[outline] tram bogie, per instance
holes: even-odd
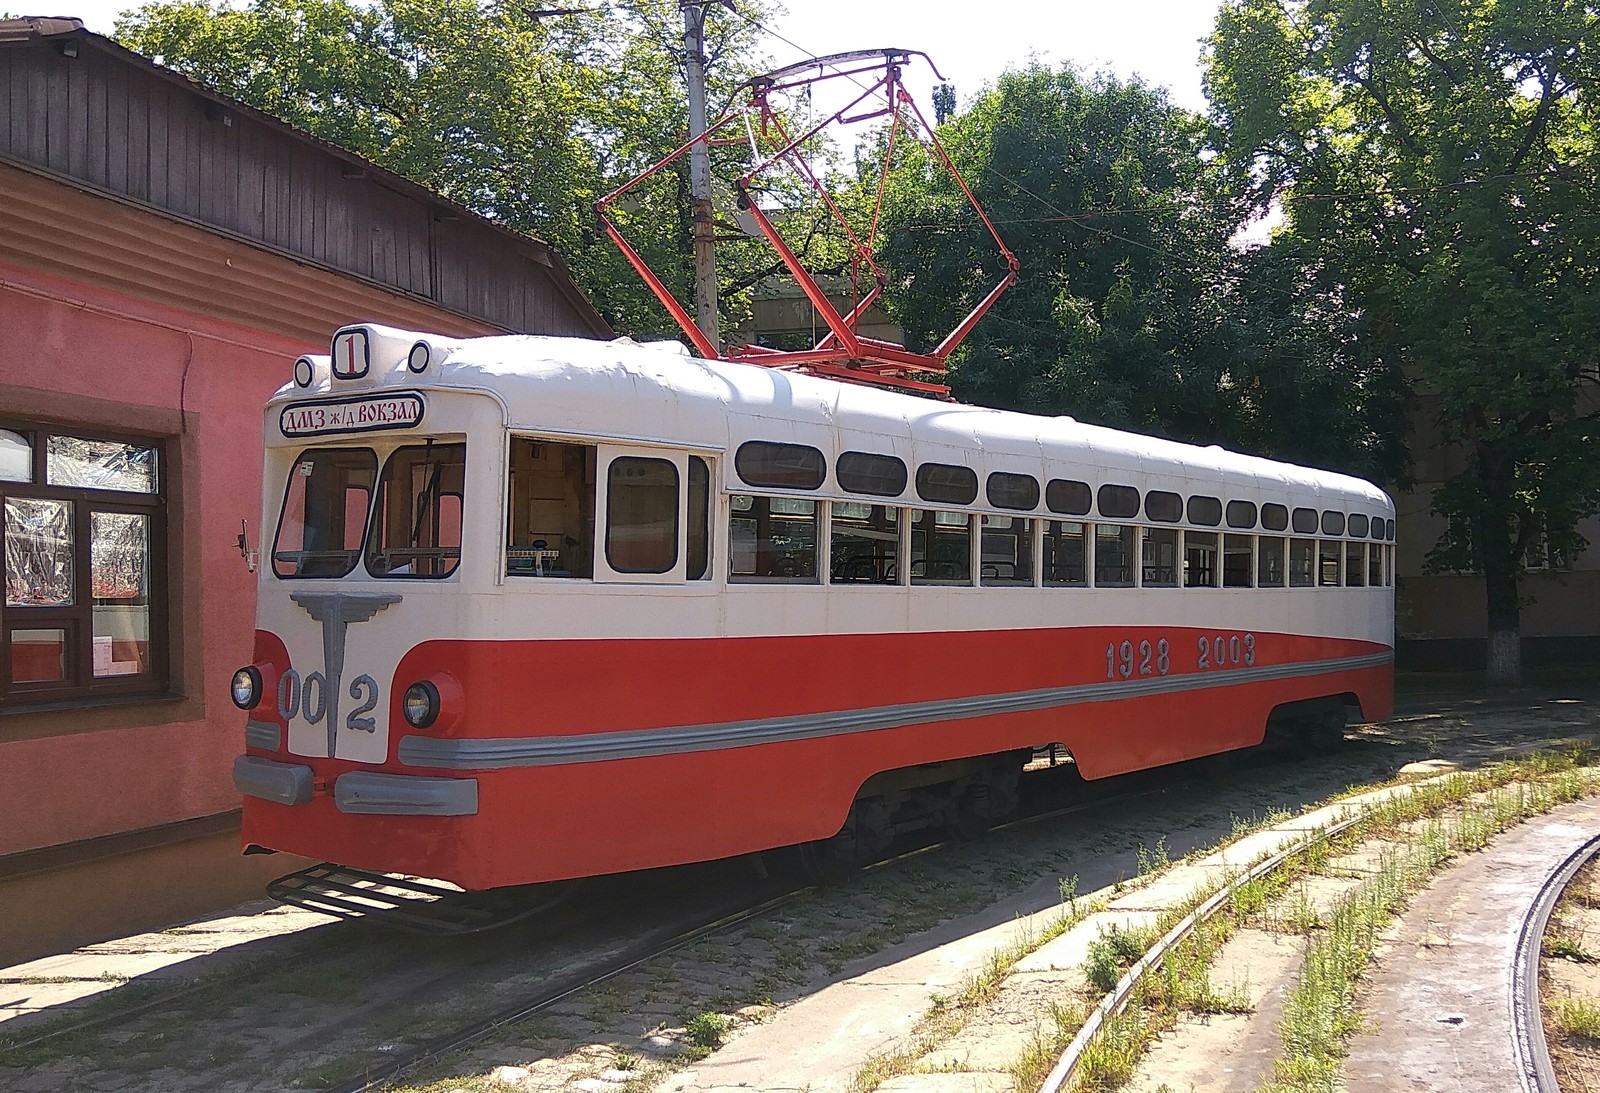
[[[328,358],[303,358],[266,410],[263,545],[255,656],[234,687],[248,724],[234,778],[245,797],[244,841],[361,869],[437,877],[474,890],[702,860],[830,839],[856,857],[919,825],[971,833],[1003,816],[1015,800],[1017,775],[1041,740],[1058,742],[1088,780],[1260,743],[1274,709],[1325,711],[1353,700],[1367,717],[1387,716],[1392,694],[1393,506],[1380,489],[1352,478],[1053,419],[954,405],[622,342],[508,336],[454,341],[367,325],[339,331]]]

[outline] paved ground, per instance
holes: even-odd
[[[1379,949],[1362,1006],[1372,1018],[1352,1042],[1344,1073],[1349,1093],[1455,1090],[1464,1093],[1504,1093],[1524,1087],[1516,1060],[1511,1003],[1512,971],[1520,929],[1545,878],[1600,829],[1600,801],[1588,798],[1535,819],[1499,837],[1486,851],[1468,857],[1439,875],[1410,905]]]

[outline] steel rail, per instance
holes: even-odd
[[[1086,1048],[1106,1022],[1126,1008],[1136,987],[1143,978],[1167,953],[1186,938],[1196,926],[1210,918],[1237,889],[1277,870],[1292,857],[1353,827],[1365,817],[1363,812],[1311,832],[1304,838],[1258,863],[1243,874],[1231,880],[1172,928],[1134,964],[1089,1016],[1043,1083],[1039,1093],[1061,1093],[1074,1074]]]
[[[1514,1044],[1521,1093],[1560,1093],[1544,1033],[1539,992],[1539,973],[1543,937],[1556,905],[1577,872],[1600,852],[1600,833],[1575,850],[1559,865],[1546,876],[1523,922],[1512,963],[1510,1000]]]
[[[816,889],[810,884],[696,925],[663,941],[634,946],[601,965],[598,971],[581,972],[540,993],[465,1027],[443,1035],[385,1066],[365,1071],[362,1077],[333,1088],[333,1093],[370,1093],[387,1088],[394,1080],[444,1056],[477,1043],[505,1027],[516,1024],[585,989],[601,984],[645,963],[787,905]],[[1155,788],[1104,797],[1022,817],[991,828],[986,834],[1016,828],[1163,791]],[[952,844],[953,839],[919,846],[861,868],[859,875],[873,873],[919,858]]]

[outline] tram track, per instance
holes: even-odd
[[[1545,877],[1534,897],[1519,933],[1512,971],[1511,998],[1514,1035],[1519,1073],[1526,1093],[1561,1093],[1545,1036],[1539,984],[1544,936],[1556,907],[1575,875],[1600,853],[1600,833],[1575,850]]]
[[[762,917],[783,917],[809,888],[752,887],[748,863],[733,862],[660,871],[696,891],[699,903],[648,878],[606,878],[546,918],[508,928],[506,934],[421,942],[407,961],[391,960],[392,950],[363,935],[353,947],[375,955],[355,965],[322,966],[343,943],[314,945],[303,954],[270,961],[271,967],[239,976],[220,997],[195,1000],[191,988],[50,1035],[64,1039],[98,1025],[101,1056],[116,1042],[144,1043],[159,1029],[200,1023],[206,1043],[235,1037],[271,1040],[271,1054],[250,1080],[222,1075],[204,1085],[177,1081],[169,1088],[256,1089],[269,1077],[326,1088],[378,1089],[476,1043],[490,1048],[500,1031],[527,1022],[534,1026],[565,1022],[592,1004],[573,997],[619,977],[666,953],[697,949],[679,961],[703,961],[696,943]],[[1018,833],[1073,814],[1095,815],[1086,828],[1124,847],[1155,839],[1138,833],[1200,809],[1248,814],[1280,799],[1260,797],[1263,786],[1292,784],[1304,761],[1281,752],[1265,750],[1087,784],[1060,768],[1029,784],[1059,783],[1023,794],[1026,814],[994,830],[1005,843],[987,843],[980,854],[953,840],[914,847],[867,870],[867,879],[902,863],[941,877],[951,871],[938,852],[950,848],[959,862],[1007,854]],[[1385,760],[1379,750],[1354,743],[1347,754],[1328,760],[1320,794],[1350,783],[1349,764]],[[362,980],[360,1004],[307,1008],[299,1000],[353,978]],[[879,913],[855,884],[825,897],[826,904],[856,901],[847,917]],[[949,912],[924,909],[907,930],[921,930]],[[742,897],[705,907],[703,896],[728,890],[737,887]],[[468,999],[490,1002],[476,1018],[462,1012]],[[618,945],[618,940],[647,927],[643,943]],[[328,937],[351,938],[348,925],[330,924]],[[292,997],[284,998],[284,979],[313,980],[295,987]],[[231,1025],[214,1016],[232,1009],[245,1015]],[[654,908],[657,922],[641,921],[640,908]],[[177,1058],[178,1075],[200,1063]],[[1049,873],[1055,866],[1035,863],[1026,867]],[[1062,846],[1059,833],[1038,836]],[[414,1021],[407,1011],[436,1015]],[[528,1038],[524,1031],[508,1038],[512,1044]],[[842,951],[863,952],[846,939]],[[555,1017],[529,1021],[554,1009]],[[56,1088],[46,1083],[18,1089]]]

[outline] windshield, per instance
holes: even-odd
[[[456,571],[461,555],[462,501],[465,464],[465,443],[431,443],[397,449],[387,460],[378,487],[366,549],[367,568],[373,576],[401,578],[443,578]]]
[[[272,554],[273,572],[280,578],[338,578],[350,573],[359,559],[376,470],[376,457],[370,449],[315,449],[302,452],[291,467],[284,493],[284,502]]]

